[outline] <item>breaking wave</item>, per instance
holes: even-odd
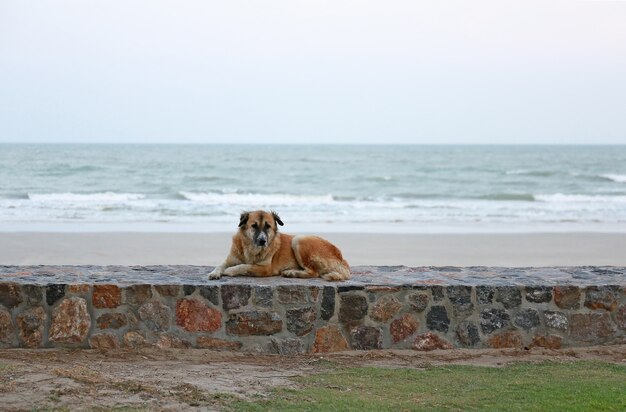
[[[626,203],[626,196],[617,196],[595,195],[567,194],[558,193],[554,194],[543,194],[535,195],[536,200],[544,202],[554,202],[563,203],[567,202],[584,203]]]
[[[49,203],[97,203],[101,204],[106,203],[121,203],[144,199],[146,195],[135,193],[126,193],[104,192],[87,194],[83,194],[67,192],[68,193],[28,194],[28,199],[36,202]]]
[[[219,205],[248,206],[258,207],[277,206],[304,205],[313,204],[317,205],[324,204],[330,204],[336,202],[331,194],[318,196],[312,195],[271,194],[259,194],[249,193],[245,194],[235,193],[223,193],[185,192],[183,191],[178,193],[188,200],[210,205]]]
[[[606,179],[619,183],[626,183],[626,175],[612,174],[602,174],[600,176]]]

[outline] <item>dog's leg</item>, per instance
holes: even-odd
[[[350,269],[348,263],[344,260],[340,261],[342,262],[337,262],[333,265],[329,265],[323,273],[321,273],[320,277],[328,281],[340,281],[350,279]]]
[[[209,279],[219,279],[224,273],[227,268],[240,264],[240,261],[234,259],[229,256],[223,263],[214,268],[214,269],[209,275]]]
[[[318,277],[317,273],[314,272],[310,270],[289,269],[281,272],[281,276],[285,277],[296,278],[311,278]]]
[[[257,277],[263,277],[272,276],[272,271],[270,265],[263,265],[240,264],[235,266],[230,267],[224,270],[223,274],[227,276],[238,276],[247,275]]]
[[[349,273],[347,276],[345,273],[333,272],[332,273],[328,273],[321,275],[321,278],[328,281],[340,281],[347,280],[350,278]]]

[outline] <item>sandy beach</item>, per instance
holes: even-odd
[[[483,265],[514,266],[585,265],[626,265],[626,233],[551,233],[509,234],[413,234],[329,233],[322,235],[340,247],[351,265],[397,265],[420,266],[431,265],[440,266],[449,265],[460,266]],[[133,265],[168,264],[217,265],[226,255],[230,245],[230,233],[17,233],[0,233],[0,264],[9,265],[58,264]]]

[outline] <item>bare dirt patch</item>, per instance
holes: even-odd
[[[626,365],[626,345],[614,345],[556,350],[542,349],[523,350],[511,349],[461,349],[427,352],[418,352],[407,350],[353,351],[330,354],[287,357],[191,349],[179,350],[144,349],[129,351],[118,350],[104,353],[92,350],[62,350],[58,349],[32,350],[16,349],[0,350],[0,404],[3,410],[61,409],[86,410],[120,408],[160,410],[228,410],[229,400],[236,398],[256,398],[268,396],[274,387],[298,387],[293,378],[323,372],[333,368],[363,366],[394,368],[421,368],[457,364],[496,367],[520,361],[528,362],[586,360],[598,360]]]

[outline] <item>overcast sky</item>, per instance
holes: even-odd
[[[262,1],[0,0],[0,142],[153,142],[223,143],[227,142],[296,143],[626,143],[626,1],[452,2],[310,0]]]

